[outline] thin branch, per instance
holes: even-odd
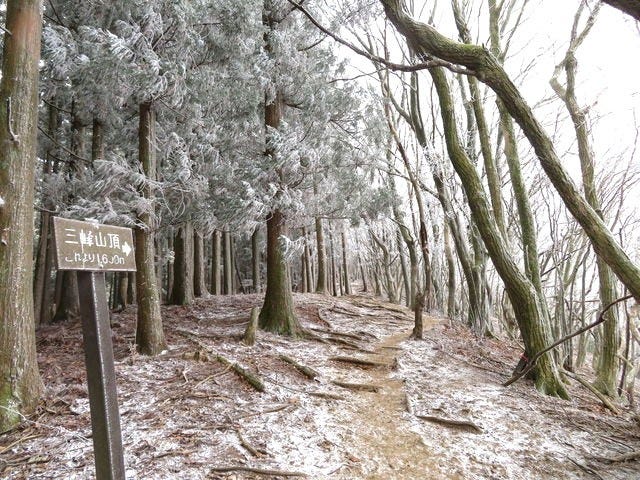
[[[543,355],[569,340],[597,326],[605,321],[608,317],[604,316],[608,310],[618,303],[631,299],[634,295],[626,295],[626,296],[619,298],[605,307],[601,312],[597,320],[581,328],[574,332],[563,337],[548,347],[545,348],[533,356],[533,358],[529,360],[525,367],[521,372],[514,375],[502,385],[506,387],[514,383],[521,378],[529,373],[535,366],[538,359]]]
[[[395,63],[378,56],[369,53],[359,48],[347,41],[343,39],[320,24],[302,5],[292,0],[286,0],[292,5],[306,16],[312,24],[324,33],[332,38],[337,42],[347,47],[359,55],[377,63],[381,63],[391,70],[410,72],[427,69],[435,67],[444,67],[456,73],[467,75],[475,75],[475,72],[465,67],[461,67],[445,61],[437,59],[431,59],[421,63],[410,65]]]

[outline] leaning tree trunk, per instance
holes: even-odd
[[[556,68],[550,83],[556,93],[563,101],[570,115],[576,135],[585,197],[588,203],[604,221],[604,218],[597,192],[594,170],[594,156],[589,136],[589,125],[587,109],[581,108],[577,100],[575,88],[576,84],[577,64],[576,51],[582,41],[593,25],[598,11],[596,7],[590,15],[582,33],[577,36],[577,26],[581,13],[581,7],[577,12],[574,23],[570,45],[562,62]],[[596,365],[596,381],[594,385],[600,392],[613,398],[617,397],[618,350],[620,341],[619,337],[617,309],[609,308],[605,315],[606,321],[601,328],[601,347]],[[602,258],[598,257],[596,261],[599,282],[600,310],[615,302],[617,294],[613,272]],[[563,66],[565,71],[567,83],[565,88],[559,83],[558,76]],[[640,12],[640,2],[638,2],[638,12]]]
[[[514,308],[527,353],[530,358],[551,343],[551,336],[548,323],[535,287],[519,269],[506,247],[491,211],[491,207],[485,195],[481,180],[459,141],[453,102],[446,77],[442,68],[437,67],[430,70],[438,95],[447,148],[452,163],[460,179],[468,199],[474,199],[469,204],[476,225],[496,269],[504,283],[507,293]],[[536,386],[541,391],[547,394],[568,398],[568,394],[561,380],[553,357],[549,352],[539,359],[534,373]]]
[[[0,85],[0,172],[0,434],[13,428],[34,409],[42,391],[42,384],[37,367],[33,300],[33,214],[35,176],[37,157],[38,88],[41,22],[41,2],[32,0],[8,0],[6,12],[6,23]]]
[[[188,305],[192,303],[195,297],[193,283],[194,273],[193,226],[189,220],[178,227],[177,231],[174,237],[174,249],[175,253],[173,286],[170,297],[170,303],[176,305]]]
[[[166,348],[160,306],[160,300],[156,277],[155,260],[154,232],[156,224],[153,212],[143,211],[138,216],[138,220],[144,227],[136,229],[135,233],[136,281],[136,289],[138,309],[137,314],[136,343],[138,352],[149,355],[156,355]],[[155,180],[157,167],[155,150],[156,146],[155,133],[155,115],[151,101],[139,105],[139,160],[146,179],[140,190],[143,197],[152,203],[154,194],[151,181]]]
[[[464,66],[481,81],[485,83],[498,95],[511,116],[516,120],[533,147],[542,167],[567,208],[582,227],[592,243],[594,250],[611,268],[637,301],[640,301],[640,268],[632,262],[598,214],[584,199],[573,181],[562,165],[551,140],[514,84],[494,57],[484,47],[457,43],[444,36],[431,26],[414,20],[404,12],[401,0],[380,0],[389,19],[417,53],[426,56],[434,56],[445,61]]]

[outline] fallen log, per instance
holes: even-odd
[[[272,477],[276,477],[280,476],[285,477],[307,477],[307,474],[300,472],[292,472],[279,470],[265,469],[236,465],[237,466],[217,467],[211,468],[210,471],[216,473],[241,472],[247,472]]]
[[[316,370],[301,364],[292,358],[282,354],[278,357],[292,366],[301,373],[311,379],[315,379],[320,374]]]
[[[344,388],[359,391],[364,391],[376,393],[380,391],[381,387],[376,385],[355,383],[351,383],[339,381],[332,381],[333,384]]]
[[[473,431],[476,433],[483,433],[483,429],[472,422],[464,420],[459,420],[441,417],[430,415],[416,415],[417,418],[431,422],[451,427],[458,428],[468,429]]]
[[[353,364],[361,366],[372,367],[382,367],[391,368],[393,365],[383,362],[369,360],[352,357],[335,356],[328,359],[334,361]]]

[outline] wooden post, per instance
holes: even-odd
[[[80,300],[80,312],[82,319],[86,369],[87,373],[96,474],[96,480],[125,480],[125,471],[113,352],[109,319],[109,310],[104,271],[123,272],[136,271],[132,229],[116,227],[54,217],[53,221],[58,271],[77,271]]]

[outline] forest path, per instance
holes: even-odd
[[[462,478],[457,475],[453,476],[440,468],[437,456],[425,443],[417,432],[413,431],[407,407],[407,397],[403,380],[395,377],[392,369],[382,368],[367,369],[368,383],[382,387],[378,393],[361,392],[354,398],[354,408],[351,424],[353,428],[344,443],[348,445],[357,445],[360,456],[366,456],[367,465],[375,465],[375,471],[361,471],[362,478],[374,480],[432,478]],[[373,354],[368,354],[365,359],[395,365],[398,357],[403,349],[400,344],[411,336],[411,328],[401,333],[392,334],[378,343]],[[439,320],[425,316],[425,331],[434,327]]]

